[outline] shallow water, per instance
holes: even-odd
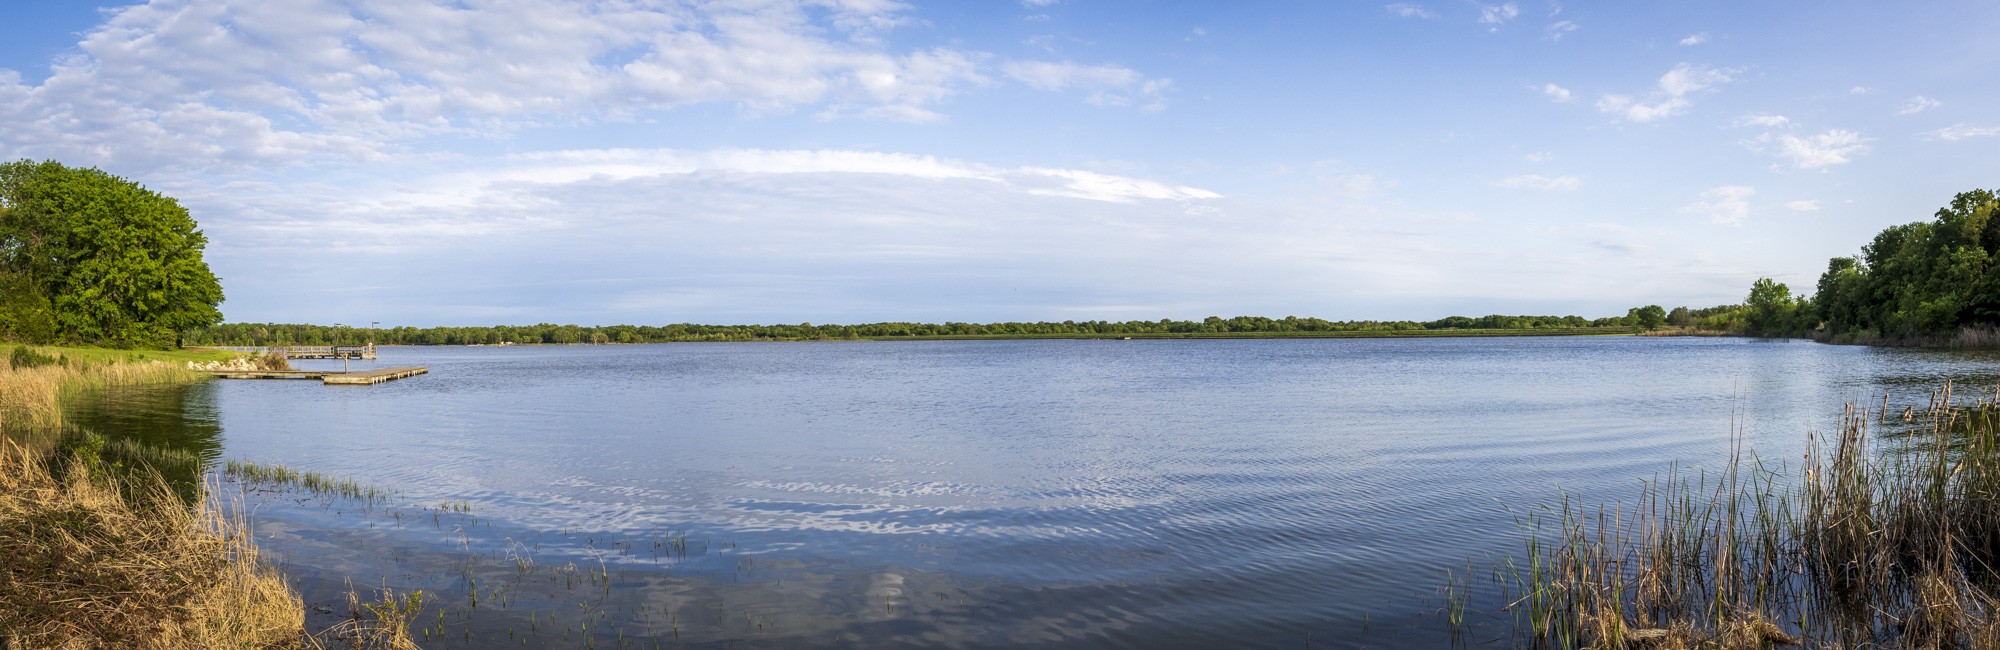
[[[1998,356],[1721,338],[1566,338],[872,342],[383,349],[377,365],[427,365],[432,374],[376,386],[338,387],[300,381],[217,381],[178,391],[114,391],[80,405],[74,418],[104,433],[129,432],[219,457],[307,468],[396,491],[395,504],[382,507],[242,486],[261,542],[302,586],[320,627],[338,622],[349,586],[426,590],[425,647],[736,646],[1437,647],[1453,641],[1438,610],[1446,570],[1474,571],[1473,592],[1494,592],[1488,567],[1521,547],[1515,514],[1565,493],[1586,503],[1630,501],[1640,482],[1676,465],[1698,471],[1727,461],[1733,429],[1769,463],[1796,465],[1809,432],[1833,430],[1844,402],[1918,404],[1945,378],[1990,391],[2000,375]],[[1505,620],[1475,605],[1467,645],[1507,645]],[[470,513],[433,506],[463,501]]]

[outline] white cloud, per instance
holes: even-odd
[[[943,106],[966,88],[988,84],[993,55],[949,47],[897,50],[884,45],[883,34],[911,22],[901,3],[884,0],[819,0],[801,3],[465,3],[448,0],[346,3],[300,3],[173,0],[115,9],[38,83],[23,83],[18,75],[0,76],[0,149],[11,156],[52,157],[80,164],[113,165],[122,171],[262,169],[315,160],[377,161],[411,154],[409,147],[426,139],[500,136],[522,127],[649,119],[652,114],[692,104],[725,104],[753,115],[809,109],[823,119],[944,120]],[[1169,82],[1116,66],[1081,67],[1069,84],[1091,87],[1093,103],[1159,108]]]
[[[1021,2],[1024,6],[1036,8],[1050,6],[1058,3],[1061,0],[1021,0]]]
[[[1494,182],[1495,186],[1512,189],[1523,189],[1543,191],[1573,191],[1579,189],[1583,180],[1575,176],[1563,176],[1551,177],[1533,174],[1504,178]]]
[[[1867,139],[1857,132],[1840,129],[1833,129],[1820,134],[1803,137],[1788,135],[1779,138],[1779,156],[1791,159],[1796,167],[1802,169],[1822,167],[1850,162],[1853,157],[1864,155],[1870,151]]]
[[[1897,115],[1913,115],[1942,105],[1942,102],[1919,95],[1911,98],[1902,103],[1897,110]]]
[[[1515,3],[1510,2],[1502,4],[1492,5],[1480,4],[1481,14],[1478,22],[1484,24],[1491,24],[1498,25],[1507,23],[1519,15],[1519,6]]]
[[[1699,45],[1707,41],[1708,37],[1706,33],[1696,33],[1683,38],[1678,41],[1679,45],[1686,46],[1692,46]]]
[[[1088,102],[1098,106],[1119,107],[1137,104],[1147,111],[1165,108],[1164,92],[1172,86],[1171,79],[1149,78],[1133,69],[1114,65],[1085,65],[1068,62],[1016,61],[1002,65],[1002,70],[1006,75],[1035,89],[1060,92],[1075,89],[1089,92]]]
[[[1732,121],[1732,126],[1739,127],[1753,126],[1771,128],[1785,127],[1791,125],[1791,120],[1785,116],[1765,113],[1754,113],[1741,116]]]
[[[1658,82],[1659,89],[1667,95],[1678,97],[1706,90],[1718,84],[1733,81],[1733,71],[1692,65],[1684,63],[1662,76]]]
[[[2000,127],[1975,127],[1962,124],[1937,129],[1923,134],[1928,139],[1933,140],[1956,141],[1970,138],[1993,137],[2000,134]]]
[[[1747,186],[1727,185],[1711,188],[1702,192],[1697,201],[1683,207],[1680,211],[1707,217],[1711,222],[1728,225],[1739,225],[1749,216],[1749,199],[1755,192],[1753,188]]]
[[[1185,201],[1222,198],[1220,194],[1203,189],[1114,176],[1086,171],[1030,167],[1019,170],[1019,174],[1011,182],[1017,185],[1026,185],[1028,194],[1066,197],[1120,203],[1131,203],[1139,199]],[[1060,182],[1060,186],[1050,186],[1026,181],[1024,177],[1042,177]]]
[[[1567,102],[1573,99],[1573,93],[1568,89],[1553,83],[1547,83],[1540,89],[1543,94],[1553,100],[1559,102]]]
[[[1628,95],[1608,94],[1601,96],[1595,106],[1602,112],[1614,114],[1630,122],[1649,122],[1680,114],[1693,105],[1690,96],[1712,90],[1715,86],[1732,81],[1737,71],[1682,63],[1661,76],[1656,83],[1656,89],[1640,100]]]
[[[1405,18],[1437,19],[1438,15],[1434,12],[1419,5],[1403,2],[1397,2],[1385,6],[1385,10],[1394,15]]]
[[[1876,91],[1874,88],[1862,86],[1855,86],[1850,88],[1848,92],[1854,95],[1862,95],[1871,94]]]
[[[1523,160],[1529,162],[1544,162],[1552,159],[1555,155],[1551,152],[1545,151],[1539,151],[1523,155]]]
[[[1564,20],[1548,25],[1545,29],[1545,34],[1550,40],[1559,41],[1570,32],[1574,32],[1578,29],[1578,25],[1572,21]]]
[[[1790,210],[1796,212],[1810,212],[1819,211],[1821,207],[1818,200],[1795,200],[1786,202],[1785,207]]]

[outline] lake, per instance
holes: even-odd
[[[1492,565],[1522,547],[1518,514],[1566,495],[1585,503],[1630,502],[1641,483],[1677,465],[1687,474],[1722,467],[1736,435],[1771,466],[1797,466],[1809,433],[1833,431],[1844,403],[1918,405],[1946,378],[1988,392],[2000,378],[2000,356],[1984,353],[1884,349],[1731,338],[1550,337],[1332,340],[1078,340],[767,343],[547,347],[383,348],[378,365],[428,365],[431,374],[375,386],[347,387],[300,381],[212,381],[188,388],[111,391],[76,404],[73,419],[106,433],[132,435],[220,459],[284,464],[394,491],[387,506],[223,482],[219,490],[248,511],[261,544],[299,585],[321,628],[347,614],[345,592],[384,586],[427,593],[418,638],[428,647],[902,647],[1422,647],[1511,645]],[[1454,639],[1439,610],[1447,572],[1471,570],[1470,630]]]

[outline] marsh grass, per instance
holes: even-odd
[[[40,454],[0,439],[0,642],[4,647],[289,648],[304,645],[302,604],[275,569],[261,562],[240,512],[228,512],[211,502],[191,504],[156,480],[148,490],[122,489],[111,480],[80,471],[58,476]]]
[[[2000,455],[2000,405],[1983,400],[1955,406],[1950,385],[1933,394],[1913,429],[1888,438],[1901,448],[1873,450],[1869,411],[1848,405],[1837,435],[1812,441],[1796,475],[1763,463],[1734,436],[1730,461],[1718,475],[1674,469],[1644,484],[1635,507],[1588,507],[1565,496],[1558,503],[1516,514],[1527,538],[1525,556],[1498,568],[1516,630],[1532,646],[1603,648],[1761,648],[1795,644],[1839,648],[2000,648]]]

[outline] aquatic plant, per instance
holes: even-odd
[[[409,632],[412,623],[423,609],[426,593],[419,589],[400,594],[387,587],[381,588],[372,601],[364,600],[350,583],[347,595],[350,613],[348,619],[321,634],[349,650],[415,650],[419,647]]]
[[[1871,412],[1850,404],[1832,440],[1813,439],[1797,476],[1764,464],[1735,437],[1730,461],[1717,476],[1674,469],[1644,485],[1635,509],[1584,506],[1566,497],[1518,516],[1526,535],[1525,566],[1510,558],[1500,570],[1517,631],[1533,645],[1602,648],[1655,647],[1757,648],[1802,643],[1828,647],[1944,648],[2000,646],[2000,403],[1990,399],[1955,406],[1948,383],[1917,416],[1915,429],[1889,438],[1901,447],[1879,453],[1871,449]]]
[[[279,464],[262,464],[241,460],[227,460],[223,468],[223,473],[246,483],[295,488],[314,493],[357,500],[371,506],[387,503],[393,493],[373,486],[364,485],[350,479],[329,477],[318,472],[294,470]],[[470,505],[461,501],[456,504],[440,504],[439,511],[451,509],[457,512],[469,511]]]

